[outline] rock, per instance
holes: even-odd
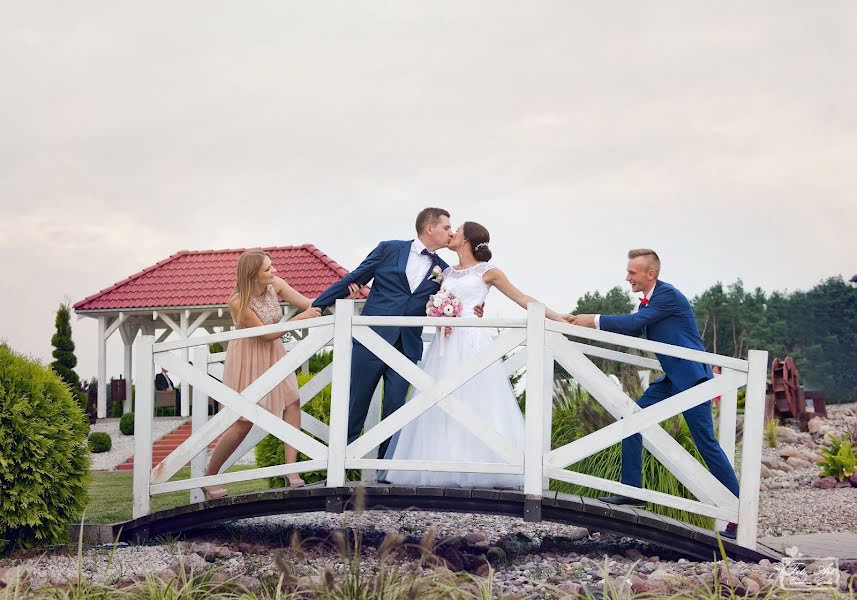
[[[520,532],[513,534],[508,534],[502,537],[498,540],[497,545],[504,549],[507,555],[511,557],[521,556],[530,553],[535,547],[535,542],[528,536]]]
[[[208,562],[214,562],[218,559],[223,559],[231,556],[232,552],[229,548],[208,542],[194,544],[194,552],[203,558]]]
[[[812,487],[823,489],[831,489],[836,487],[837,482],[834,476],[828,476],[826,477],[817,477],[812,480]]]
[[[768,491],[768,487],[763,483],[760,483],[760,487],[759,488],[760,492],[766,492]]]
[[[196,553],[192,553],[182,557],[180,564],[186,574],[195,573],[199,573],[208,569],[209,567],[208,562]]]
[[[777,426],[777,438],[787,443],[795,444],[799,442],[799,438],[797,433],[792,429],[788,427],[782,426]]]
[[[250,592],[256,592],[261,588],[262,584],[260,580],[254,577],[245,575],[238,578],[237,582],[244,587]]]
[[[790,448],[780,451],[779,456],[784,459],[787,459],[791,457],[800,457],[801,453],[797,450]]]
[[[454,572],[460,572],[465,570],[465,561],[463,555],[453,547],[444,545],[439,548],[436,552],[436,555],[444,561],[447,568]]]
[[[779,470],[780,470],[785,473],[793,472],[796,468],[787,462],[781,462],[779,465]]]
[[[746,590],[741,580],[732,572],[728,573],[725,569],[721,569],[719,576],[719,581],[721,586],[734,590],[736,594],[743,595],[745,594]]]
[[[624,556],[630,560],[635,561],[645,560],[645,557],[638,549],[634,548],[630,548],[625,551]]]
[[[807,424],[808,430],[810,434],[819,434],[821,430],[824,423],[822,419],[818,417],[814,417],[809,420]]]
[[[837,483],[835,487],[838,488],[850,488],[851,484],[850,480],[844,480]]]
[[[172,569],[168,568],[161,571],[155,574],[156,578],[164,582],[168,582],[172,580],[177,578],[178,576],[177,572]]]
[[[467,544],[474,545],[478,543],[486,541],[486,536],[480,533],[476,532],[470,532],[464,536],[464,540]]]
[[[31,575],[31,570],[24,566],[14,566],[0,571],[0,588],[19,585],[22,590],[28,588]]]
[[[562,583],[557,588],[563,593],[563,597],[571,599],[581,598],[582,586],[579,584],[571,581],[567,581]]]
[[[764,464],[763,463],[760,467],[760,475],[762,478],[766,478],[770,477],[770,471],[768,467]]]
[[[771,469],[770,472],[770,476],[773,477],[779,477],[784,476],[786,475],[785,471],[780,470],[776,469]]]
[[[760,460],[762,464],[770,469],[775,469],[778,467],[779,461],[776,457],[764,457]]]
[[[813,440],[812,435],[806,432],[798,433],[798,438],[799,442],[805,446],[816,446]]]
[[[632,580],[631,589],[635,594],[652,594],[656,592],[664,591],[666,587],[664,580],[643,579],[635,576]]]
[[[789,457],[786,462],[791,466],[797,469],[804,468],[809,468],[814,465],[810,462],[801,458],[793,457]]]
[[[508,556],[505,551],[501,548],[497,546],[491,546],[486,553],[486,557],[489,562],[492,566],[503,565],[508,564]]]
[[[761,588],[760,584],[752,578],[746,576],[741,579],[741,583],[744,588],[747,595],[754,595],[758,594]]]

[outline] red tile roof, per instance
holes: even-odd
[[[80,311],[202,306],[210,305],[223,306],[234,288],[236,267],[239,256],[245,249],[194,251],[183,250],[73,305],[74,311]],[[299,246],[270,247],[266,248],[279,275],[293,287],[307,297],[313,298],[349,272],[311,244]]]

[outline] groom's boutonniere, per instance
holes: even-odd
[[[438,266],[434,266],[429,274],[428,279],[436,282],[440,284],[444,278],[442,269]]]

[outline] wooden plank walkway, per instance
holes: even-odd
[[[780,553],[784,553],[785,548],[796,546],[802,556],[814,558],[824,558],[833,556],[841,560],[857,560],[857,534],[851,533],[819,533],[759,538],[759,542]]]

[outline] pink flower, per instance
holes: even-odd
[[[462,302],[451,292],[445,290],[441,290],[429,297],[426,307],[426,315],[436,317],[458,317],[462,314],[463,308]]]

